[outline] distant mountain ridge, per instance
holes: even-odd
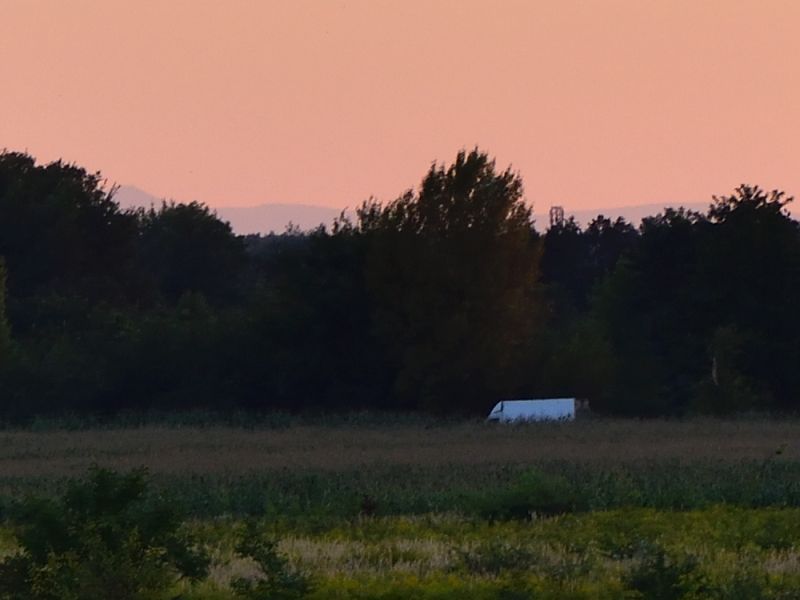
[[[243,235],[260,233],[265,234],[272,232],[283,233],[290,223],[302,230],[314,229],[321,224],[330,226],[341,213],[340,209],[314,205],[300,204],[269,203],[253,206],[225,206],[221,207],[209,206],[223,220],[229,222],[235,233]],[[115,196],[116,201],[124,208],[159,206],[163,200],[133,186],[121,186]]]
[[[222,220],[229,222],[235,233],[243,235],[252,234],[283,233],[290,223],[302,230],[314,229],[321,224],[329,227],[342,211],[334,208],[305,204],[267,203],[253,206],[211,207]],[[687,209],[704,212],[708,209],[709,203],[695,203],[683,203],[651,204],[570,211],[568,206],[564,207],[567,218],[572,216],[578,224],[584,227],[600,214],[613,220],[622,217],[637,227],[643,218],[655,215],[664,211],[665,206],[676,208],[682,206]],[[163,200],[134,186],[121,186],[115,196],[116,201],[124,208],[159,206]],[[536,212],[534,216],[537,229],[543,232],[549,225],[549,216],[547,212],[541,213]]]

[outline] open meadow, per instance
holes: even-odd
[[[31,495],[54,497],[93,466],[124,472],[145,466],[157,495],[186,510],[188,528],[213,557],[209,576],[202,584],[176,584],[185,598],[234,598],[230,580],[259,573],[253,560],[236,553],[236,541],[246,521],[255,523],[277,543],[276,551],[288,560],[286,568],[309,579],[308,588],[291,597],[356,598],[800,598],[800,419],[591,420],[509,426],[413,419],[352,418],[318,422],[257,423],[251,427],[187,424],[61,428],[54,425],[0,431],[0,493],[5,527],[0,534],[0,554],[15,550],[13,511],[14,502]]]

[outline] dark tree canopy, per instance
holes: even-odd
[[[793,317],[800,291],[800,231],[782,209],[789,200],[781,193],[766,194],[756,187],[740,186],[732,196],[716,198],[707,216],[673,210],[643,221],[641,239],[627,261],[620,265],[605,283],[596,309],[612,338],[618,366],[617,384],[608,391],[609,408],[617,404],[624,412],[659,414],[689,410],[722,412],[751,409],[785,409],[797,406],[797,369],[791,366],[798,358],[799,321]]]
[[[451,166],[433,165],[416,193],[410,191],[384,206],[368,201],[358,212],[358,229],[370,239],[366,278],[373,298],[373,326],[394,359],[397,371],[395,390],[407,406],[456,411],[474,410],[485,403],[485,398],[516,392],[524,365],[522,350],[535,326],[537,307],[534,299],[538,273],[539,246],[533,235],[530,209],[524,204],[522,179],[509,169],[498,173],[494,162],[484,152],[460,152]]]
[[[452,164],[433,164],[418,187],[385,204],[370,200],[361,205],[353,222],[343,215],[330,230],[239,237],[205,205],[166,203],[148,210],[122,211],[100,175],[60,161],[40,166],[26,153],[0,152],[0,420],[25,420],[40,414],[202,409],[222,410],[425,410],[440,413],[484,415],[500,398],[574,396],[588,398],[596,412],[647,416],[763,410],[793,412],[800,410],[800,320],[796,316],[800,287],[800,228],[787,212],[788,195],[747,185],[714,199],[706,214],[670,209],[644,220],[640,226],[600,215],[584,228],[570,218],[539,235],[534,229],[520,176],[477,149],[458,153]]]
[[[137,214],[140,225],[139,257],[144,271],[164,296],[174,301],[186,292],[198,292],[209,298],[229,298],[234,292],[237,284],[236,275],[243,267],[245,258],[243,242],[234,236],[229,224],[220,220],[208,207],[199,203],[178,204],[164,202],[159,209],[140,210]]]
[[[113,200],[113,190],[106,192],[100,175],[87,173],[84,169],[58,161],[44,166],[37,166],[33,158],[25,154],[0,152],[0,255],[6,258],[9,277],[9,293],[18,298],[55,290],[86,295],[96,298],[109,295],[124,296],[133,280],[132,273],[137,220],[132,214],[122,211]]]

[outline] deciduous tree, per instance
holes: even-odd
[[[483,411],[500,397],[517,391],[526,368],[526,348],[535,326],[538,306],[534,299],[539,269],[539,246],[533,234],[530,208],[524,203],[522,179],[512,170],[498,171],[492,158],[478,150],[460,152],[451,166],[433,164],[416,192],[410,191],[384,206],[367,201],[358,212],[358,227],[370,240],[366,279],[373,298],[373,323],[381,341],[388,348],[396,367],[395,391],[407,407],[421,407],[441,411]]]

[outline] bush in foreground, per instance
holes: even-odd
[[[57,500],[32,498],[17,504],[13,511],[18,551],[0,562],[0,600],[58,600],[148,600],[164,597],[172,586],[182,579],[197,580],[207,575],[209,560],[182,528],[182,517],[174,507],[148,495],[146,474],[142,469],[123,475],[93,467],[87,479],[71,483],[63,497]]]

